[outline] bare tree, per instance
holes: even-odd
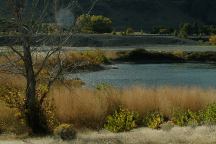
[[[54,81],[55,81],[60,77],[64,70],[63,67],[64,63],[62,46],[66,43],[73,34],[73,29],[70,29],[75,19],[75,18],[69,7],[60,9],[59,4],[59,0],[34,0],[30,1],[26,0],[5,0],[10,12],[10,15],[8,15],[6,20],[9,26],[8,29],[10,31],[15,31],[15,36],[13,36],[11,44],[8,47],[7,52],[15,54],[16,57],[11,58],[11,57],[5,54],[6,63],[0,65],[0,70],[6,72],[21,74],[25,77],[26,81],[26,89],[25,93],[26,97],[25,104],[26,113],[25,114],[28,125],[32,129],[33,133],[48,133],[47,124],[46,118],[43,115],[43,111],[41,107],[45,98],[46,98],[46,94],[42,95],[39,99],[37,96],[36,89],[38,82],[39,77],[41,73],[45,68],[49,67],[49,76],[46,82],[48,89],[50,88]],[[52,36],[48,36],[41,33],[41,26],[48,21],[52,21],[56,20],[59,30],[57,38],[56,37],[52,40]],[[48,63],[49,59],[55,55],[56,61],[55,65],[50,66]],[[46,47],[45,45],[51,41],[55,41],[59,40],[53,45]],[[39,65],[36,60],[38,55],[42,55],[42,59]],[[46,50],[42,52],[43,49],[41,45],[44,45],[45,49]],[[21,61],[23,64],[21,66],[17,63]],[[75,1],[72,1],[71,4],[72,6]],[[67,31],[63,31],[63,29],[67,29]],[[89,9],[91,10],[94,8],[92,7]],[[95,5],[94,1],[93,6]],[[40,46],[33,46],[38,45]]]

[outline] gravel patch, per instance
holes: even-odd
[[[141,128],[130,131],[131,132],[119,133],[117,134],[106,131],[93,132],[79,133],[76,140],[70,141],[61,141],[63,140],[52,138],[54,137],[34,138],[20,139],[18,140],[14,139],[12,140],[8,139],[0,140],[0,144],[212,144],[216,143],[216,126],[202,126],[200,127],[195,128],[187,127],[182,128],[180,127],[175,127],[168,131],[160,130],[154,130],[146,128]]]

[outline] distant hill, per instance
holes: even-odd
[[[130,26],[138,30],[142,29],[147,30],[151,29],[155,25],[161,25],[173,27],[177,27],[181,23],[194,21],[206,24],[216,24],[216,0],[99,0],[94,9],[93,10],[93,14],[101,14],[113,18],[114,26],[121,29]],[[80,0],[79,1],[85,8],[88,4],[88,2],[92,0]]]
[[[143,29],[144,31],[149,30],[154,26],[163,25],[161,26],[177,27],[180,23],[189,22],[194,22],[194,21],[205,24],[216,24],[216,0],[99,0],[93,9],[92,14],[97,14],[104,15],[108,17],[112,18],[114,25],[116,29],[123,29],[127,27],[132,27],[135,29],[139,30]],[[71,8],[75,11],[76,15],[86,12],[90,5],[93,0],[77,0],[81,7]],[[73,0],[59,0],[59,7],[69,6],[67,4]],[[0,6],[4,5],[1,0],[0,1]],[[33,0],[29,0],[30,3]]]

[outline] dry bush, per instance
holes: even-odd
[[[171,87],[150,88],[138,87],[134,87],[122,89],[108,89],[99,91],[91,89],[84,88],[78,89],[70,89],[63,87],[53,87],[50,94],[54,97],[55,102],[57,109],[57,114],[61,121],[73,123],[77,126],[85,126],[94,128],[102,125],[106,116],[114,111],[117,107],[122,106],[130,110],[138,112],[143,115],[151,111],[157,110],[163,114],[170,117],[172,110],[176,108],[189,109],[193,111],[197,111],[201,109],[208,104],[216,101],[216,90],[210,89],[205,90],[197,88]]]

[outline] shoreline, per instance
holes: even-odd
[[[166,45],[168,44],[183,45],[181,44],[195,45],[199,44],[199,42],[188,39],[182,39],[174,36],[168,35],[152,35],[148,34],[144,35],[129,35],[125,36],[108,34],[74,34],[69,38],[67,42],[64,43],[64,46],[77,47],[83,47],[88,46],[92,47],[121,46],[128,46],[141,45],[162,44]],[[37,46],[42,44],[49,45],[58,45],[59,43],[63,43],[61,41],[62,38],[64,41],[64,38],[59,36],[55,34],[53,35],[48,35],[42,34],[34,37],[33,38],[34,43],[32,43],[32,45]],[[19,43],[14,41],[17,39],[17,36],[0,36],[0,46],[4,46],[9,44],[18,45],[19,45]]]

